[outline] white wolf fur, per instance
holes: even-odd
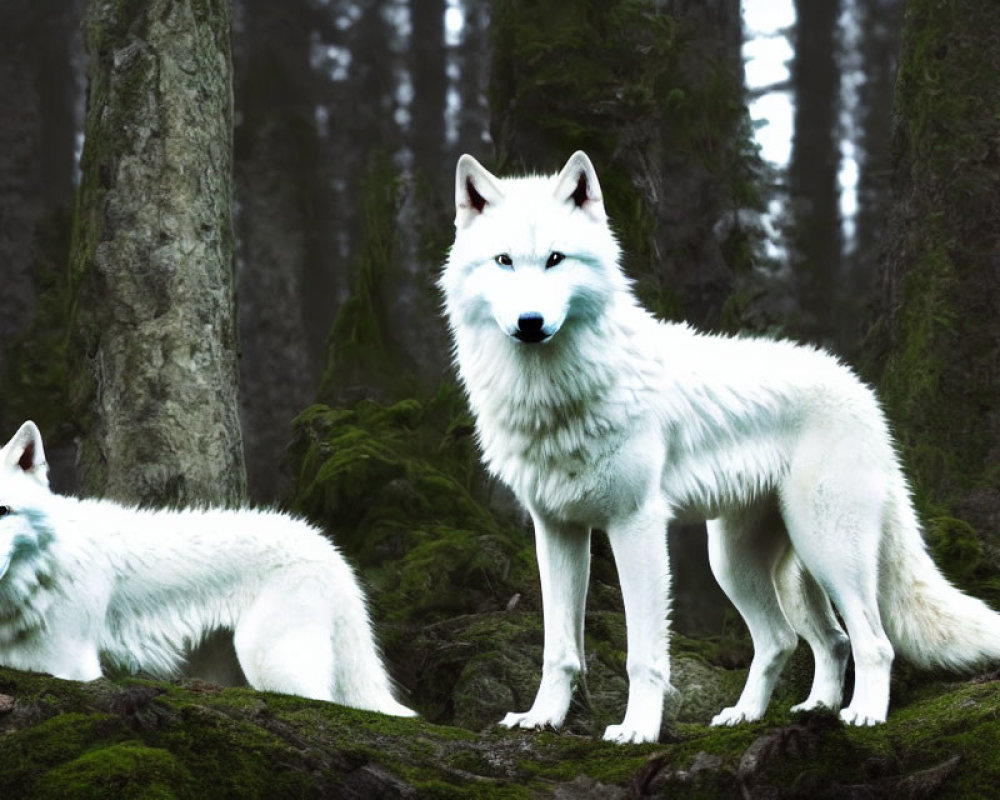
[[[0,663],[79,681],[101,677],[100,655],[128,669],[168,676],[183,661],[185,646],[198,643],[206,633],[219,628],[233,629],[236,653],[248,681],[254,688],[304,696],[394,715],[411,716],[415,713],[395,700],[373,638],[364,597],[352,571],[334,546],[307,523],[280,513],[254,510],[151,510],[123,507],[108,501],[59,496],[50,491],[41,435],[33,422],[26,422],[0,451]]]
[[[583,628],[591,527],[607,531],[617,564],[627,618],[629,697],[623,723],[607,727],[605,739],[623,742],[653,741],[658,737],[665,690],[669,687],[667,521],[683,515],[708,518],[710,562],[716,577],[746,621],[756,649],[746,685],[737,703],[714,717],[713,724],[730,725],[762,716],[783,665],[801,634],[813,649],[816,667],[811,693],[797,708],[840,707],[845,663],[852,648],[857,682],[851,703],[839,713],[848,724],[869,725],[886,720],[893,649],[920,665],[939,665],[960,669],[1000,656],[1000,616],[947,583],[928,556],[883,414],[872,392],[828,353],[782,341],[703,335],[682,324],[660,323],[638,305],[618,264],[619,249],[607,220],[597,177],[588,156],[578,151],[557,176],[496,179],[469,155],[459,159],[456,178],[456,238],[440,280],[460,374],[476,418],[479,441],[489,469],[511,487],[533,518],[543,600],[544,660],[539,691],[529,712],[508,714],[501,724],[523,728],[562,724],[576,678],[584,667]],[[849,642],[830,606],[831,599],[846,623]]]

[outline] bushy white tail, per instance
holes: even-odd
[[[901,477],[893,491],[886,520],[881,556],[879,608],[884,628],[897,653],[918,666],[968,670],[988,660],[1000,660],[1000,615],[980,600],[964,594],[945,578],[927,553],[908,492]]]

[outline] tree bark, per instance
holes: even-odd
[[[868,342],[871,360],[882,375],[881,386],[889,416],[901,441],[922,511],[932,520],[955,514],[1000,547],[1000,250],[1000,124],[994,109],[1000,107],[1000,5],[972,0],[908,0],[895,98],[892,205],[882,266],[879,316]]]
[[[233,237],[230,217],[232,106],[229,3],[222,0],[119,0],[91,4],[85,23],[89,58],[89,102],[71,264],[75,292],[70,387],[74,409],[86,434],[80,446],[82,490],[126,501],[156,503],[237,503],[246,495],[237,395],[237,346],[233,289]]]

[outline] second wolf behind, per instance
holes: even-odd
[[[467,391],[485,462],[530,511],[534,524],[544,617],[544,652],[540,687],[529,711],[508,714],[502,724],[521,727],[560,726],[567,713],[575,679],[584,667],[583,630],[592,527],[607,531],[617,565],[627,621],[628,702],[622,724],[609,726],[604,738],[624,743],[656,740],[669,679],[667,521],[683,517],[707,518],[712,571],[748,624],[755,650],[745,688],[736,704],[719,712],[713,723],[729,725],[761,717],[783,666],[801,634],[811,646],[816,662],[812,691],[799,708],[840,707],[846,660],[853,649],[856,689],[840,717],[849,724],[870,725],[886,720],[894,651],[917,663],[962,669],[1000,655],[1000,616],[946,582],[925,551],[916,514],[880,406],[870,389],[830,354],[784,341],[699,334],[683,324],[659,322],[639,306],[619,263],[619,249],[606,215],[597,174],[585,153],[577,152],[557,175],[498,179],[468,155],[459,160],[456,176],[456,238],[440,280],[461,379]],[[848,641],[831,607],[831,599],[845,622]]]
[[[150,510],[120,506],[109,501],[59,496],[50,491],[41,435],[33,422],[26,422],[0,451],[0,664],[76,680],[92,680],[102,676],[101,657],[127,669],[168,676],[182,663],[185,649],[219,627],[232,630],[238,659],[250,686],[401,716],[415,715],[392,696],[391,684],[375,644],[364,595],[352,571],[335,547],[306,522],[275,512],[241,509]]]

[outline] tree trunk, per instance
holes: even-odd
[[[126,501],[156,503],[238,503],[245,495],[245,481],[237,399],[237,344],[233,290],[233,237],[230,217],[232,108],[229,4],[224,0],[122,0],[91,4],[85,24],[89,56],[89,103],[71,265],[75,290],[70,387],[74,410],[86,434],[81,444],[82,490]]]
[[[237,218],[239,255],[237,275],[240,316],[242,415],[249,493],[254,502],[273,502],[281,498],[289,482],[283,468],[293,418],[312,401],[319,381],[320,361],[325,336],[317,342],[308,335],[306,269],[319,273],[331,267],[315,244],[319,229],[331,224],[328,198],[321,188],[322,177],[317,175],[318,142],[313,118],[318,101],[316,81],[310,63],[310,16],[306,2],[277,4],[269,0],[244,0],[242,46],[235,55],[238,79],[236,96],[242,119],[236,135],[236,190],[240,212]],[[325,295],[319,283],[310,290]]]
[[[796,4],[795,51],[792,72],[795,100],[793,147],[788,173],[790,201],[790,257],[796,294],[802,316],[793,326],[794,332],[811,342],[826,341],[842,351],[844,343],[841,274],[842,237],[840,225],[838,175],[840,160],[838,126],[840,74],[836,56],[836,31],[840,4],[838,0],[798,0]]]
[[[955,514],[970,523],[996,547],[1000,545],[1000,262],[1000,128],[995,110],[1000,106],[1000,53],[995,36],[1000,27],[1000,5],[972,0],[908,0],[895,98],[893,201],[882,268],[879,316],[869,341],[870,354],[882,374],[881,386],[888,411],[901,442],[922,511],[932,518]]]
[[[409,139],[414,153],[414,161],[437,182],[452,166],[446,163],[445,115],[446,81],[444,33],[445,0],[410,0],[412,31],[410,39],[410,61],[414,95],[413,99]]]

